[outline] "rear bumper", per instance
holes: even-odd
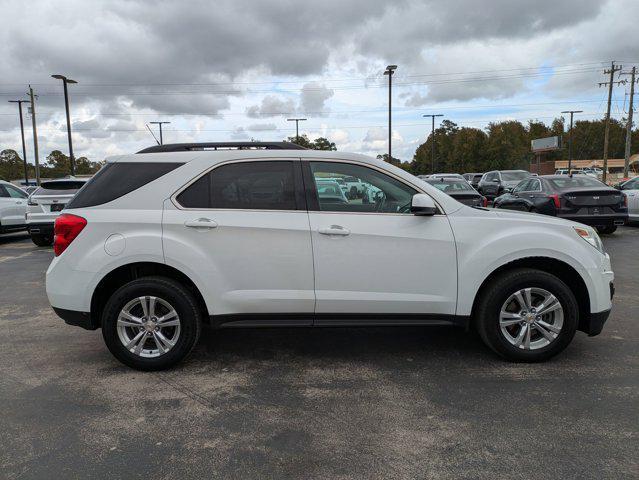
[[[55,313],[69,325],[78,326],[85,329],[90,330],[97,330],[100,326],[92,318],[89,312],[85,312],[63,309],[55,307],[52,307]]]
[[[621,225],[625,224],[628,219],[628,214],[624,213],[604,215],[579,215],[563,214],[558,211],[557,217],[591,226],[604,226]]]
[[[53,234],[54,230],[54,222],[43,222],[41,223],[28,223],[27,228],[30,234],[38,234],[42,235]]]

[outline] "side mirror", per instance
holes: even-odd
[[[411,206],[411,211],[414,215],[423,216],[431,216],[437,214],[437,208],[432,198],[425,194],[416,194],[412,197]]]

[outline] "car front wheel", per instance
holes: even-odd
[[[103,311],[102,322],[102,332],[106,345],[114,356],[123,363],[133,368],[141,370],[160,370],[169,368],[177,364],[189,354],[199,338],[202,320],[202,314],[192,293],[181,284],[171,279],[163,277],[146,277],[129,282],[117,290],[108,301]]]
[[[546,360],[564,350],[573,339],[578,323],[578,305],[572,292],[566,284],[552,274],[534,269],[523,268],[507,272],[499,276],[482,292],[475,314],[475,320],[478,331],[484,342],[497,353],[508,360],[523,362],[537,362]]]

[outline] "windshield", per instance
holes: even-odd
[[[565,176],[565,178],[549,179],[549,182],[555,187],[559,189],[569,188],[574,187],[591,187],[598,188],[606,185],[598,180],[592,177],[584,175],[578,175],[576,176]]]
[[[501,175],[503,181],[517,181],[522,180],[531,176],[532,175],[528,172],[522,171],[503,171],[502,170]]]
[[[463,181],[448,181],[443,182],[439,180],[434,181],[427,181],[431,184],[438,189],[447,193],[464,192],[473,192],[475,191],[467,182]]]

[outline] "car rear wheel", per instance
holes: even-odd
[[[32,233],[31,238],[34,244],[40,247],[44,247],[53,245],[53,236],[51,235],[33,234]]]
[[[598,233],[605,234],[610,234],[614,233],[617,229],[617,226],[613,225],[608,225],[610,226],[600,227],[596,227]]]
[[[564,350],[573,339],[578,323],[578,307],[575,297],[567,285],[558,278],[546,272],[527,268],[513,270],[500,275],[482,292],[475,314],[475,320],[478,331],[484,342],[497,353],[510,361],[527,362],[537,362],[546,360]]]
[[[133,368],[141,370],[161,370],[169,368],[177,364],[189,354],[199,338],[202,320],[202,314],[192,293],[176,281],[163,277],[146,277],[128,283],[117,290],[108,301],[103,311],[102,322],[102,331],[105,342],[112,354],[123,363]]]

